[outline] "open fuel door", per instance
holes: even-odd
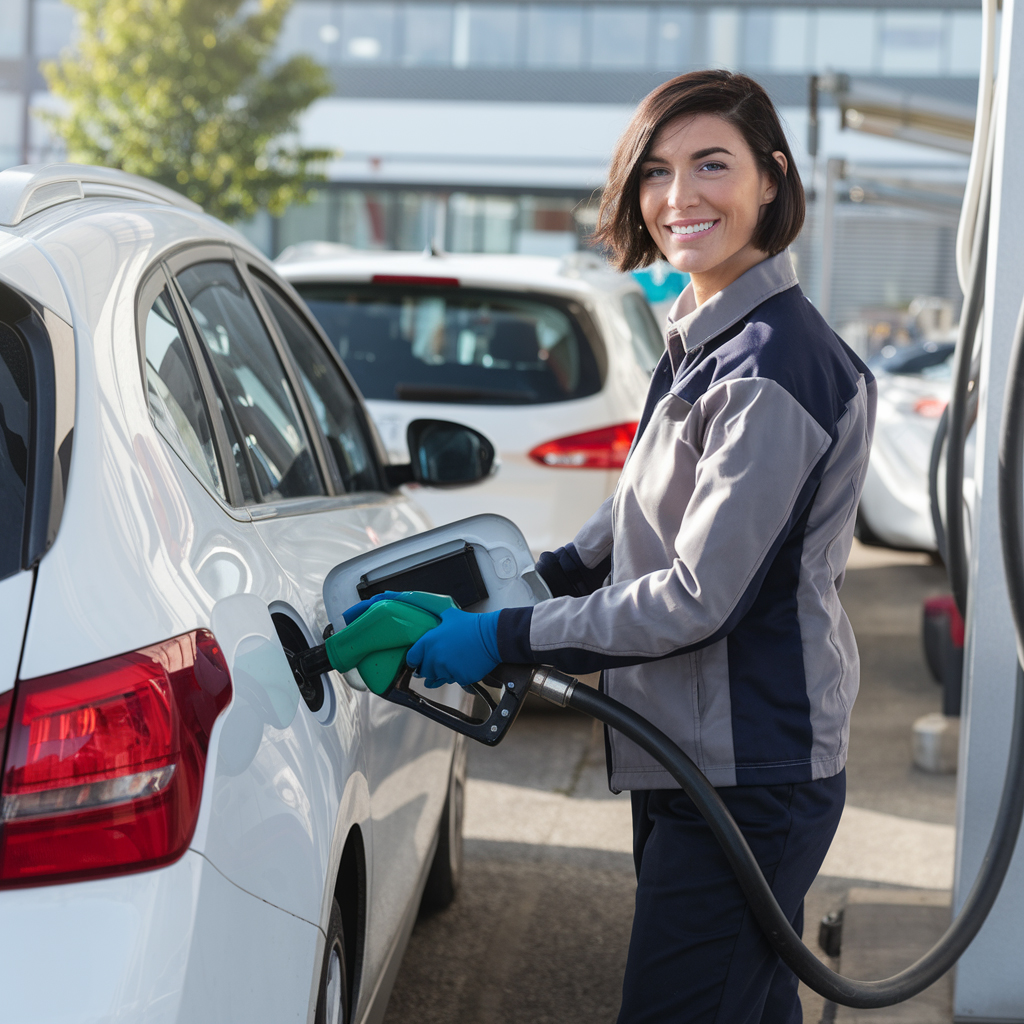
[[[528,545],[518,527],[502,516],[485,513],[364,553],[335,567],[326,578],[323,592],[327,614],[336,631],[345,629],[343,612],[355,603],[388,591],[415,592],[451,597],[462,610],[484,612],[535,604],[552,596],[536,570]],[[429,691],[392,651],[393,671],[389,668],[384,679],[371,679],[368,668],[363,670],[364,683],[377,694],[491,746],[498,742],[516,717],[527,692],[529,674],[525,667],[501,666],[474,687],[472,707],[455,686]],[[439,615],[439,606],[426,599],[422,609]]]

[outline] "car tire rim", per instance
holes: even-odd
[[[325,1024],[344,1024],[343,992],[342,991],[343,977],[339,946],[335,945],[331,949],[328,961],[325,1001],[326,1007]]]

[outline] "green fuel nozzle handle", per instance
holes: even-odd
[[[325,642],[326,654],[332,667],[341,673],[356,669],[369,690],[382,696],[389,690],[404,666],[408,649],[427,632],[439,624],[444,610],[459,607],[451,597],[417,592],[402,593],[402,599],[387,599],[376,602],[349,625],[328,637]]]

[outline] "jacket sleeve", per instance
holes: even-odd
[[[707,392],[688,414],[675,421],[665,416],[648,429],[656,435],[634,451],[625,471],[633,484],[623,492],[617,514],[630,530],[647,531],[649,544],[674,533],[670,564],[651,573],[600,588],[586,597],[562,596],[532,608],[502,610],[499,620],[498,642],[503,661],[523,663],[542,662],[572,672],[584,672],[670,657],[714,643],[729,633],[748,611],[781,545],[809,506],[822,473],[832,438],[790,394],[774,381],[761,378],[728,379]],[[670,512],[674,478],[693,473],[695,488],[676,523],[652,522]]]
[[[565,596],[582,597],[590,594],[603,585],[610,573],[612,541],[612,504],[613,498],[609,497],[581,529],[574,541],[552,552],[544,552],[538,559],[536,567],[555,597]]]

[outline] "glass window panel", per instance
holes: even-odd
[[[819,9],[816,13],[816,32],[815,63],[817,70],[846,72],[871,71],[875,66],[876,22],[875,12],[843,9],[829,10]]]
[[[342,56],[345,61],[351,63],[384,63],[394,60],[395,5],[388,3],[344,3],[342,10]]]
[[[982,40],[982,20],[981,13],[959,11],[950,13],[949,37],[950,43],[950,59],[949,70],[951,74],[976,77],[980,71],[980,60]]]
[[[146,381],[151,416],[158,430],[182,459],[204,484],[226,500],[226,495],[212,431],[212,426],[193,362],[174,312],[168,289],[164,288],[144,314],[143,322]]]
[[[62,49],[70,45],[74,40],[76,29],[76,12],[60,0],[35,0],[33,28],[33,52],[38,57],[56,57]]]
[[[337,63],[340,55],[340,22],[338,5],[328,0],[303,0],[292,7],[286,17],[278,40],[277,49],[280,59],[286,59],[298,53],[308,54],[323,64]]]
[[[372,399],[507,405],[565,401],[597,393],[602,385],[596,359],[570,303],[523,297],[507,292],[465,288],[429,290],[353,283],[308,283],[299,289],[351,372],[365,397]]]
[[[225,262],[208,262],[191,267],[178,274],[178,280],[191,307],[203,341],[215,367],[246,444],[262,496],[270,501],[325,493],[297,404],[278,354],[233,265]]]
[[[741,11],[736,8],[711,8],[708,13],[708,41],[707,66],[733,69],[738,67],[741,24]]]
[[[581,66],[583,13],[580,6],[547,6],[531,5],[527,12],[527,65],[534,67],[573,68]]]
[[[656,9],[656,18],[654,54],[655,67],[659,70],[682,71],[694,61],[697,48],[695,44],[696,20],[692,9],[681,7]]]
[[[25,23],[24,19],[26,6],[26,0],[3,0],[0,4],[0,58],[17,58],[22,56],[24,49]]]
[[[881,70],[883,74],[936,75],[942,70],[945,36],[944,18],[940,12],[902,12],[884,11],[882,15],[880,38],[881,60]]]
[[[276,289],[261,281],[259,288],[296,363],[309,401],[337,465],[346,492],[374,490],[379,488],[370,442],[366,435],[356,400],[335,362],[325,350],[323,344]]]
[[[27,484],[30,464],[34,457],[31,422],[34,397],[31,366],[24,342],[10,326],[0,323],[0,579],[16,573],[21,568],[23,535],[27,500]]]
[[[516,5],[469,5],[464,16],[467,20],[466,33],[466,61],[469,65],[503,67],[512,66],[517,63],[518,45],[520,30],[520,10]]]
[[[808,11],[797,9],[781,9],[770,13],[771,27],[767,40],[768,62],[766,70],[784,73],[805,73],[813,66],[808,58],[811,39],[811,19]],[[747,36],[749,40],[752,33],[748,26]]]
[[[650,10],[645,6],[616,6],[595,6],[591,8],[590,64],[596,68],[638,68],[646,66],[650,33]]]
[[[452,55],[453,11],[450,4],[409,4],[405,6],[403,62],[410,65],[446,65],[451,63]]]

